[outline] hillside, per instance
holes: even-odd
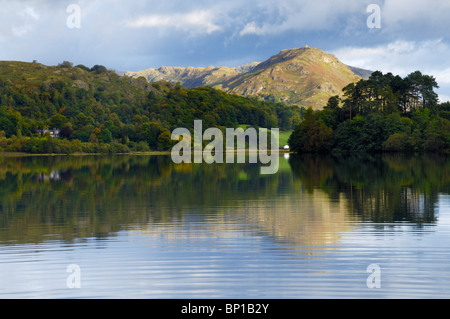
[[[221,67],[215,67],[211,66],[206,68],[182,67],[161,67],[157,69],[152,68],[136,72],[126,72],[125,75],[133,78],[144,77],[150,82],[154,82],[163,80],[175,84],[179,81],[185,88],[194,88],[202,86],[214,86],[218,83],[220,83],[237,76],[252,69],[259,63],[253,62],[235,68]]]
[[[297,108],[226,93],[217,89],[205,87],[192,89],[186,88],[163,81],[151,83],[139,78],[135,79],[117,74],[100,65],[89,68],[82,65],[74,66],[68,61],[56,66],[47,66],[42,64],[8,61],[0,61],[0,151],[27,151],[40,152],[45,147],[32,145],[24,146],[29,137],[36,137],[37,130],[54,129],[60,130],[60,139],[90,144],[91,149],[96,150],[100,144],[116,143],[134,150],[138,144],[140,149],[163,150],[171,147],[170,133],[174,128],[181,127],[191,129],[195,119],[202,119],[205,127],[236,127],[241,124],[270,128],[277,127],[283,130],[293,129],[300,119],[300,112]]]
[[[295,105],[320,109],[326,104],[330,96],[342,94],[342,88],[351,83],[367,77],[370,71],[349,67],[338,60],[334,55],[328,54],[318,49],[307,46],[302,48],[284,50],[261,63],[254,63],[236,68],[217,67],[199,68],[164,67],[157,69],[149,69],[137,72],[128,72],[124,74],[133,78],[142,76],[151,82],[157,80],[166,80],[174,83],[179,82],[186,87],[210,86],[227,92],[249,97],[258,97],[268,101],[279,102],[289,105]]]
[[[351,66],[349,66],[352,72],[359,76],[364,80],[365,80],[369,79],[370,75],[375,71],[372,71],[355,67]]]

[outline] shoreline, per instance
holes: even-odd
[[[171,155],[171,151],[150,151],[146,152],[138,152],[116,153],[87,153],[77,152],[69,154],[47,153],[36,153],[38,154],[19,152],[0,152],[0,157],[23,157],[54,156],[102,156],[121,155],[150,156],[167,155]],[[280,149],[276,152],[281,153],[291,153],[291,151],[283,149]],[[245,150],[246,153],[255,152],[259,152],[259,150]],[[240,151],[234,150],[230,152],[236,153]],[[224,150],[224,153],[228,153],[229,151]]]
[[[121,155],[148,155],[146,156],[155,155],[170,155],[170,152],[149,151],[151,152],[139,152],[117,153],[82,153],[78,152],[69,154],[47,153],[40,153],[36,154],[19,152],[2,152],[0,153],[0,157],[27,157],[50,156],[98,156]]]

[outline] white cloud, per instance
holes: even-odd
[[[166,15],[152,15],[142,16],[134,20],[126,21],[126,26],[133,28],[173,28],[187,31],[191,33],[201,34],[203,33],[210,34],[221,29],[221,27],[214,23],[213,19],[214,15],[212,12],[205,10],[199,10],[187,13]]]
[[[0,13],[0,35],[6,39],[9,35],[16,37],[22,37],[28,34],[34,30],[38,24],[41,16],[37,9],[34,6],[25,4],[13,3],[4,4],[0,3],[2,10]]]
[[[447,59],[450,53],[450,46],[440,39],[425,41],[408,41],[400,40],[372,47],[345,47],[332,51],[336,56],[346,63],[354,65],[359,67],[371,69],[377,69],[394,72],[401,74],[405,74],[421,68],[422,69],[437,71],[442,70],[443,67],[450,66],[450,60]]]
[[[240,32],[240,36],[246,36],[244,35],[254,34],[258,35],[263,33],[263,30],[259,27],[257,26],[255,22],[250,22],[249,24],[248,22]]]
[[[30,17],[35,20],[39,20],[40,16],[40,14],[38,13],[34,7],[26,6],[24,10],[21,13],[22,15]]]
[[[439,94],[439,102],[450,102],[450,95],[443,94]]]
[[[33,28],[29,25],[25,24],[26,25],[17,26],[13,26],[11,29],[13,35],[17,37],[20,37],[24,36],[29,33],[32,29]]]
[[[385,73],[389,72],[403,77],[419,69],[422,73],[434,76],[440,87],[437,91],[441,100],[450,96],[450,61],[448,58],[450,55],[450,45],[440,39],[425,41],[407,41],[399,40],[389,43],[372,47],[347,47],[341,48],[332,52],[343,62],[349,65],[375,71],[379,70]]]

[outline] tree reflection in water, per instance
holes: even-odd
[[[419,227],[425,223],[434,223],[437,218],[434,208],[441,193],[448,194],[450,177],[450,163],[445,156],[413,156],[389,155],[339,157],[327,156],[290,156],[288,161],[280,157],[280,171],[273,175],[261,175],[258,164],[173,164],[169,156],[124,156],[0,157],[0,242],[5,243],[39,242],[51,238],[70,241],[85,237],[101,238],[131,227],[160,227],[161,231],[173,221],[182,221],[193,216],[205,220],[226,221],[230,216],[258,232],[282,241],[304,246],[336,242],[339,235],[352,221],[380,223],[410,222]],[[217,225],[210,225],[213,230]]]

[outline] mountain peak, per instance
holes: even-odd
[[[326,105],[330,96],[342,94],[342,88],[352,82],[358,81],[361,77],[355,74],[349,67],[338,60],[334,55],[326,53],[319,49],[305,46],[303,47],[283,50],[256,66],[253,70],[225,83],[220,87],[226,91],[246,96],[258,96],[268,100],[285,103],[289,105],[295,105],[319,109]]]
[[[326,53],[322,50],[306,45],[302,47],[283,50],[261,63],[252,63],[234,68],[217,67],[203,68],[180,68],[164,74],[156,69],[150,69],[135,73],[129,72],[125,74],[132,77],[145,76],[149,81],[164,80],[171,82],[180,81],[184,87],[211,86],[232,93],[245,96],[259,97],[270,101],[281,102],[290,105],[295,105],[320,109],[326,104],[330,96],[342,94],[342,88],[350,83],[358,81],[362,78],[348,66],[339,61],[334,55]]]

